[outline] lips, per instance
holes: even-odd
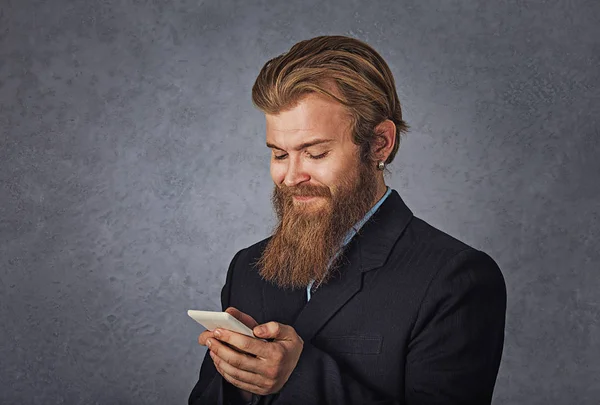
[[[294,196],[294,199],[301,201],[307,201],[316,197],[312,196]]]

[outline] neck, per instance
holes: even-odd
[[[387,190],[387,187],[383,179],[383,176],[382,176],[378,178],[377,183],[377,190],[375,194],[375,199],[372,203],[372,205],[374,205],[383,197]]]

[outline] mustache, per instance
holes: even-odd
[[[289,197],[295,196],[312,197],[325,197],[332,198],[329,188],[322,186],[303,184],[295,186],[287,186],[282,184],[278,187],[278,191],[284,196]]]

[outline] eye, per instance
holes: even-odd
[[[275,155],[273,156],[275,160],[282,160],[286,158],[287,156],[287,154],[284,154],[280,155]]]
[[[327,156],[329,152],[326,152],[319,155],[314,155],[308,154],[309,158],[312,159],[316,160],[321,159]]]

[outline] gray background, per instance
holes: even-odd
[[[322,34],[346,34],[368,41],[390,63],[410,130],[391,169],[388,184],[397,189],[416,215],[494,257],[504,271],[509,293],[505,350],[493,404],[599,404],[600,392],[600,157],[599,153],[600,11],[599,1],[329,1],[66,1],[0,0],[0,404],[183,404],[196,380],[204,350],[195,341],[201,329],[184,313],[188,308],[217,309],[227,266],[236,251],[268,235],[273,223],[269,199],[272,184],[268,171],[269,154],[264,144],[264,116],[251,106],[250,87],[263,64],[298,41]]]

